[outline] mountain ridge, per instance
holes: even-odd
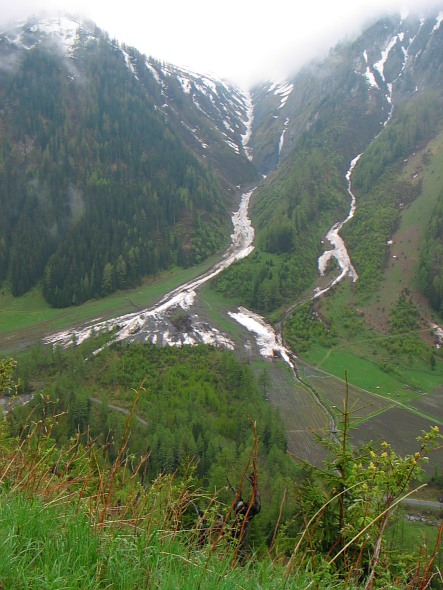
[[[0,34],[3,139],[2,198],[6,212],[0,246],[0,280],[8,279],[15,296],[23,293],[44,276],[44,295],[55,306],[71,305],[133,284],[175,263],[186,266],[201,260],[225,244],[229,233],[229,210],[237,197],[237,185],[253,181],[257,175],[245,153],[242,136],[247,133],[249,107],[247,98],[233,89],[228,94],[226,83],[194,75],[144,57],[134,49],[116,43],[91,22],[81,26],[79,20],[61,17],[42,21],[34,19]],[[29,235],[36,245],[33,249],[25,234]],[[90,261],[91,248],[96,252]]]
[[[436,56],[440,55],[442,12],[437,12],[431,17],[387,17],[378,21],[356,39],[335,46],[324,60],[311,63],[287,80],[258,85],[247,93],[224,81],[199,74],[143,56],[135,49],[115,42],[92,23],[83,26],[79,20],[63,17],[50,21],[34,20],[3,32],[0,36],[0,47],[5,65],[2,75],[6,76],[18,54],[28,56],[40,46],[57,38],[71,67],[65,74],[70,84],[75,83],[81,51],[84,61],[99,38],[101,55],[125,68],[131,79],[126,80],[121,72],[121,81],[152,109],[158,125],[165,125],[179,143],[192,152],[197,159],[217,180],[220,192],[213,196],[217,206],[231,208],[240,186],[248,186],[269,175],[254,198],[253,211],[264,211],[256,217],[259,241],[276,243],[292,223],[301,227],[320,209],[325,220],[320,224],[324,233],[335,216],[345,214],[347,198],[345,176],[350,161],[369,146],[392,118],[394,110],[420,96],[425,88],[439,91],[441,67]],[[193,215],[188,210],[190,186],[181,185],[179,199],[186,214],[179,223],[170,209],[166,216],[174,229],[168,241],[177,241],[177,249],[173,255],[160,254],[161,268],[175,262],[188,264],[206,255],[201,239],[208,240],[209,234],[203,231],[196,247],[185,242]],[[124,269],[128,267],[129,248],[121,261],[117,251],[109,261],[105,253],[94,273],[95,289],[91,291],[84,287],[91,283],[92,268],[81,276],[84,285],[76,287],[82,301],[87,294],[96,296],[125,286]],[[313,194],[309,185],[315,167],[323,167],[326,174],[321,194]],[[81,215],[82,200],[72,188],[68,189],[71,216]],[[29,134],[17,145],[16,154],[24,160],[33,147]],[[126,174],[127,163],[113,162],[111,166],[128,186],[133,173]],[[11,256],[4,244],[0,256],[7,275],[11,278]],[[295,180],[294,163],[299,166],[309,161],[305,179]],[[89,180],[95,187],[109,180],[97,169]],[[277,193],[278,205],[270,210],[265,203],[274,201],[272,185],[287,185]],[[78,303],[80,299],[72,294],[63,298],[63,304]],[[294,219],[287,214],[279,218],[285,201]],[[60,255],[57,273],[61,274],[66,252]],[[104,277],[104,270],[107,264],[112,266],[111,279]],[[112,116],[108,115],[103,127],[110,133]],[[333,171],[342,175],[331,182],[327,177]],[[101,86],[109,85],[105,74],[101,73]],[[45,275],[46,285],[52,282],[50,269]],[[217,212],[228,222],[226,212]],[[259,233],[267,225],[267,236]],[[329,204],[325,204],[325,194],[329,193]],[[101,116],[99,106],[93,109]],[[88,67],[98,72],[97,65]],[[213,253],[215,244],[207,251]]]

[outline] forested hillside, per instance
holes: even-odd
[[[411,156],[438,135],[442,123],[441,94],[441,69],[436,64],[442,45],[442,31],[436,18],[421,19],[411,14],[406,20],[395,17],[380,20],[354,41],[339,44],[323,62],[311,63],[295,76],[284,83],[262,85],[252,90],[256,107],[251,140],[258,168],[270,174],[255,193],[252,208],[253,223],[257,233],[257,250],[252,257],[233,266],[215,281],[216,289],[229,294],[240,293],[243,303],[260,311],[271,312],[297,298],[311,286],[311,293],[318,282],[317,258],[329,247],[324,238],[327,232],[338,220],[346,218],[350,205],[346,176],[355,157],[361,156],[350,178],[356,199],[356,208],[352,218],[341,231],[358,277],[354,287],[361,293],[377,289],[389,260],[389,244],[399,224],[402,213],[420,194],[425,170],[422,166],[407,178],[399,172]],[[420,282],[422,293],[431,298],[434,309],[439,310],[439,251],[442,235],[434,219],[426,235],[421,229],[415,247],[422,251],[421,270],[403,286],[412,287],[411,280]],[[328,270],[333,274],[338,266],[333,259]],[[433,245],[421,245],[430,240]]]
[[[286,452],[286,435],[278,412],[270,408],[265,398],[270,381],[265,370],[257,379],[248,365],[238,361],[232,352],[205,346],[176,348],[133,343],[129,346],[116,346],[103,350],[100,355],[91,356],[91,352],[101,342],[91,341],[84,345],[66,350],[37,347],[20,357],[16,374],[21,383],[20,392],[25,394],[34,390],[34,397],[30,404],[17,409],[9,416],[10,432],[20,435],[30,414],[36,420],[53,411],[61,416],[50,434],[59,446],[80,434],[84,444],[93,439],[106,447],[111,460],[117,459],[128,413],[134,412],[127,441],[128,451],[136,462],[143,456],[150,457],[143,470],[143,479],[148,486],[161,474],[184,473],[188,465],[193,464],[193,477],[204,490],[222,490],[227,482],[238,485],[254,442],[254,424],[261,448],[257,460],[263,506],[260,525],[255,538],[262,543],[271,538],[285,486],[295,467]],[[232,492],[226,488],[220,498],[230,503]],[[285,514],[295,509],[289,501],[285,508]]]
[[[422,178],[417,174],[415,178],[403,178],[400,173],[401,167],[415,149],[425,146],[441,127],[443,112],[440,93],[436,92],[429,92],[421,95],[407,105],[400,107],[396,116],[364,154],[353,176],[353,185],[359,197],[359,206],[355,216],[343,229],[343,235],[346,240],[353,260],[359,273],[359,280],[355,288],[362,292],[375,289],[379,283],[386,267],[388,244],[399,224],[402,211],[421,194]],[[425,235],[420,235],[420,241],[425,241]],[[426,281],[421,284],[427,290]]]
[[[419,280],[420,286],[433,308],[443,316],[443,192],[440,192],[428,226],[426,236],[420,254],[420,263]]]
[[[76,304],[137,284],[144,278],[173,265],[188,266],[200,261],[226,244],[230,229],[229,211],[233,204],[233,192],[227,197],[227,186],[242,177],[242,160],[246,169],[250,162],[223,143],[228,153],[225,166],[235,157],[239,162],[231,179],[227,179],[221,164],[219,176],[204,163],[204,157],[192,151],[178,112],[179,94],[184,94],[177,79],[161,86],[154,67],[142,61],[143,71],[137,75],[131,61],[143,60],[134,49],[130,55],[93,25],[79,27],[68,51],[55,36],[39,34],[39,26],[28,25],[20,34],[20,43],[9,32],[0,37],[4,66],[0,70],[1,133],[0,138],[0,195],[3,214],[0,223],[0,283],[7,281],[14,295],[19,296],[43,279],[43,292],[48,302],[55,306]],[[207,120],[191,101],[181,98],[181,113],[197,125],[198,115],[189,113],[192,104],[206,126]],[[176,104],[169,114],[158,108],[166,99]],[[220,141],[211,130],[213,145]]]

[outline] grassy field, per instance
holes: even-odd
[[[420,236],[425,232],[442,185],[443,155],[443,132],[436,137],[426,147],[409,158],[404,167],[402,173],[403,179],[410,182],[422,180],[422,190],[418,198],[402,211],[399,228],[392,237],[393,243],[390,247],[389,253],[390,257],[385,274],[377,292],[372,295],[365,307],[365,312],[369,320],[376,326],[382,328],[386,327],[388,309],[392,307],[402,289],[406,286],[415,289],[415,275],[417,270],[419,250],[418,245]],[[425,312],[430,313],[426,303],[418,292],[414,290],[413,294],[416,301],[423,307]]]
[[[429,524],[420,521],[417,516],[417,520],[408,520],[406,513],[408,509],[403,509],[398,520],[388,527],[386,538],[387,542],[395,547],[401,546],[412,552],[417,552],[421,549],[424,554],[432,552],[437,541],[439,529],[435,524],[431,524],[433,515],[430,515]],[[437,565],[440,569],[443,564],[443,555],[441,547],[437,559]]]
[[[443,381],[443,364],[440,360],[437,364],[435,370],[431,370],[428,364],[417,360],[415,366],[399,365],[395,368],[398,374],[385,372],[380,366],[380,361],[371,359],[369,355],[365,357],[360,356],[361,351],[353,351],[353,343],[348,343],[329,349],[316,345],[303,357],[305,361],[343,380],[347,371],[349,382],[358,387],[368,391],[386,396],[394,396],[404,403],[417,398],[417,390],[423,393],[432,393]]]

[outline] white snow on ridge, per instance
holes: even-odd
[[[201,79],[205,85],[206,86],[211,90],[213,94],[218,95],[216,83],[211,79],[205,76],[202,76]]]
[[[395,35],[388,44],[387,48],[382,52],[382,56],[380,60],[374,64],[374,68],[379,72],[381,77],[384,82],[385,80],[384,71],[384,67],[389,56],[389,54],[393,47],[395,46],[399,39],[398,35]]]
[[[433,32],[437,31],[440,27],[440,26],[443,21],[443,11],[441,11],[436,18],[436,23],[432,30],[432,32]]]
[[[284,83],[286,84],[280,86],[274,91],[274,95],[278,95],[287,96],[292,92],[293,88],[294,87],[292,83]]]
[[[354,283],[359,278],[352,264],[344,242],[340,236],[339,233],[344,224],[354,216],[356,208],[356,199],[351,189],[351,175],[356,165],[362,154],[360,154],[352,160],[348,171],[346,175],[346,179],[348,184],[348,192],[351,197],[351,205],[349,213],[347,217],[344,221],[338,222],[330,229],[326,237],[334,249],[325,251],[318,259],[318,268],[321,275],[323,276],[326,270],[328,264],[331,259],[335,258],[341,269],[340,275],[333,280],[326,288],[321,290],[318,287],[315,291],[314,297],[317,298],[326,292],[332,287],[340,282],[348,275]]]
[[[78,39],[78,30],[83,26],[81,20],[66,16],[59,16],[59,17],[40,19],[37,23],[30,26],[25,22],[5,30],[0,33],[4,34],[11,43],[29,50],[39,43],[38,39],[33,45],[27,45],[25,40],[27,33],[41,33],[59,42],[68,54],[72,52]]]
[[[181,85],[182,89],[185,94],[190,94],[192,87],[190,80],[188,78],[180,77],[182,76],[177,76],[177,78],[179,81]]]
[[[283,81],[272,82],[266,94],[272,93],[276,96],[281,96],[281,102],[278,108],[282,108],[286,103],[289,97],[293,90],[294,85],[286,80],[281,80]]]
[[[51,19],[40,21],[38,25],[31,26],[31,31],[42,31],[48,35],[52,35],[56,37],[60,40],[67,51],[72,51],[74,45],[77,39],[77,30],[81,27],[81,23],[78,21],[69,17],[62,16],[55,19]]]

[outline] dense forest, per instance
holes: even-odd
[[[75,51],[75,60],[65,56],[51,44],[41,44],[24,54],[19,68],[13,71],[2,70],[0,97],[2,103],[0,159],[0,190],[4,215],[0,221],[0,281],[9,280],[13,295],[22,295],[44,276],[43,288],[46,299],[54,306],[66,306],[108,294],[116,289],[136,285],[144,277],[175,264],[186,266],[199,261],[221,247],[226,241],[228,214],[215,177],[193,155],[172,130],[146,90],[160,92],[148,74],[143,86],[131,75],[117,46],[113,47],[106,35],[98,34],[97,39],[80,39]]]
[[[259,464],[263,505],[260,534],[263,539],[272,534],[272,524],[277,517],[286,479],[293,471],[294,467],[286,453],[286,438],[283,425],[276,410],[271,410],[265,396],[271,382],[264,371],[255,377],[249,365],[240,363],[232,352],[212,348],[204,345],[160,348],[150,344],[135,344],[105,348],[97,357],[90,354],[97,345],[97,341],[67,350],[37,347],[19,359],[17,375],[21,378],[21,391],[39,388],[44,395],[36,395],[30,405],[16,409],[13,418],[13,432],[19,433],[31,413],[34,419],[51,411],[62,415],[52,433],[58,444],[65,444],[80,431],[85,442],[91,438],[106,444],[111,460],[116,458],[127,418],[122,410],[130,411],[137,398],[127,450],[136,457],[149,456],[143,472],[146,482],[155,480],[160,473],[170,474],[183,469],[190,463],[195,464],[195,477],[206,490],[221,490],[229,480],[235,486],[240,479],[253,442],[253,424],[256,424],[260,445]],[[228,489],[222,496],[228,502],[232,494]]]

